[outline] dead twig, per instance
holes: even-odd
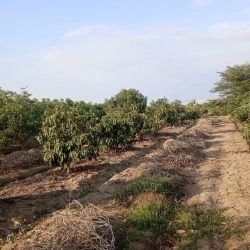
[[[70,249],[75,250],[79,249],[104,250],[111,250],[115,249],[114,244],[115,240],[111,224],[108,217],[103,210],[91,204],[85,208],[77,201],[75,199],[67,208],[59,213],[55,214],[50,218],[46,220],[34,230],[31,238],[27,242],[25,249],[30,250],[52,250]]]

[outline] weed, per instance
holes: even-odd
[[[133,182],[125,192],[117,192],[115,197],[119,200],[128,201],[132,195],[132,201],[127,211],[127,221],[124,226],[131,229],[132,228],[141,231],[148,231],[153,233],[155,239],[161,235],[161,237],[167,237],[174,236],[180,247],[184,249],[195,249],[194,247],[198,239],[204,237],[211,237],[214,233],[218,236],[220,240],[224,240],[237,232],[231,228],[228,222],[229,218],[225,217],[223,213],[226,209],[214,209],[206,210],[197,206],[187,207],[177,200],[178,195],[167,179],[168,178],[160,177],[144,176]],[[178,232],[183,232],[179,234]]]
[[[228,219],[222,214],[224,210],[222,209],[217,209],[205,210],[198,207],[186,207],[179,203],[172,200],[167,200],[164,196],[153,194],[151,193],[140,197],[139,203],[137,200],[128,213],[128,219],[132,226],[134,226],[140,230],[147,230],[153,232],[156,237],[160,235],[175,235],[180,231],[185,233],[178,235],[178,239],[182,241],[182,246],[186,249],[190,249],[187,247],[193,247],[198,238],[209,237],[215,233],[223,239],[228,238],[229,227],[223,226]]]
[[[247,122],[244,126],[243,136],[245,140],[246,139],[249,144],[250,142],[250,124],[248,123]]]
[[[171,208],[170,209],[170,204],[165,198],[165,197],[159,194],[159,195],[148,193],[149,194],[144,194],[142,198],[140,195],[140,201],[135,206],[135,207],[130,210],[128,216],[129,221],[138,229],[140,230],[144,230],[144,229],[153,231],[156,234],[160,234],[165,231],[166,225],[166,219],[168,215],[167,213]]]
[[[117,200],[122,201],[127,201],[128,197],[138,195],[144,192],[148,192],[157,194],[162,193],[166,195],[167,196],[174,197],[178,196],[174,188],[166,177],[161,177],[143,176],[133,182],[127,190],[122,192],[116,191],[115,190],[114,196]]]
[[[198,239],[204,237],[211,237],[215,233],[225,239],[228,233],[228,227],[224,227],[223,225],[228,219],[223,214],[224,209],[211,209],[207,210],[197,207],[187,207],[181,206],[178,210],[174,217],[174,219],[171,226],[172,232],[176,232],[181,229],[181,230],[185,230],[186,234],[183,238],[182,245],[185,250],[188,247],[193,247]]]
[[[57,176],[55,174],[51,174],[47,177],[49,181],[56,181],[57,180]]]
[[[137,195],[143,192],[162,193],[163,193],[167,192],[170,185],[168,179],[163,177],[157,178],[150,176],[144,176],[133,182],[128,191],[132,195]]]

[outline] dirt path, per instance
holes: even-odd
[[[220,117],[218,118],[212,118],[211,123],[212,127],[211,131],[211,135],[208,141],[209,146],[205,151],[205,159],[194,173],[194,185],[188,185],[186,189],[189,204],[201,204],[207,207],[224,207],[228,208],[225,213],[227,216],[232,216],[236,219],[241,221],[241,225],[247,234],[244,242],[228,242],[227,247],[221,249],[250,249],[250,239],[248,234],[249,228],[248,228],[250,212],[250,157],[249,146],[243,138],[241,133],[237,131],[235,124],[227,117]],[[211,245],[203,249],[215,249]]]
[[[220,118],[212,120],[214,124],[211,133],[211,138],[209,141],[209,146],[205,151],[206,159],[197,171],[196,181],[197,185],[191,186],[188,193],[190,198],[188,203],[198,203],[211,206],[217,206],[228,207],[227,215],[234,216],[250,216],[250,160],[249,147],[245,140],[242,137],[241,133],[237,131],[234,123],[226,117],[220,117]]]
[[[245,239],[240,242],[234,239],[230,240],[226,246],[217,242],[203,241],[198,242],[197,249],[202,250],[214,249],[219,250],[245,250],[250,249],[250,218],[250,163],[249,147],[236,128],[235,124],[227,117],[212,117],[208,119],[210,125],[205,121],[209,134],[209,138],[204,140],[207,146],[204,150],[205,157],[181,167],[167,165],[167,150],[164,149],[163,144],[167,139],[174,138],[185,130],[185,127],[163,129],[156,139],[134,144],[132,148],[117,155],[110,153],[102,154],[97,161],[84,161],[76,163],[70,175],[62,174],[57,170],[38,173],[23,179],[4,184],[0,189],[0,240],[5,240],[8,235],[30,225],[40,221],[48,215],[68,205],[69,200],[76,199],[84,205],[90,203],[100,206],[109,211],[114,210],[116,205],[118,210],[120,205],[112,204],[114,191],[120,191],[145,172],[154,170],[165,169],[166,173],[170,173],[176,180],[180,180],[181,186],[185,185],[185,192],[188,198],[188,205],[200,204],[207,208],[214,207],[227,207],[226,215],[234,217],[236,227],[241,227],[246,233]],[[130,249],[144,249],[135,242]],[[12,245],[3,249],[18,249],[18,245]],[[195,160],[199,154],[193,154]]]

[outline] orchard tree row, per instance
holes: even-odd
[[[12,145],[24,145],[31,141],[37,140],[43,146],[44,152],[44,160],[51,166],[60,166],[65,167],[69,170],[71,164],[74,160],[86,158],[92,159],[97,157],[99,152],[112,149],[124,148],[130,144],[135,140],[142,140],[144,136],[156,134],[162,127],[167,126],[180,125],[189,121],[199,118],[200,114],[200,106],[193,101],[186,105],[177,100],[170,103],[166,98],[162,98],[147,105],[147,97],[141,94],[138,90],[132,89],[123,89],[116,95],[110,99],[106,99],[103,104],[94,104],[81,101],[76,102],[69,99],[54,100],[46,99],[39,100],[35,99],[31,99],[31,95],[24,88],[20,94],[0,89],[0,105],[1,109],[0,118],[0,149],[3,153],[5,147]]]
[[[220,98],[209,102],[206,107],[208,111],[216,115],[229,115],[237,122],[241,123],[244,128],[243,137],[250,142],[250,63],[244,63],[246,64],[231,66],[233,67],[228,66],[224,72],[219,72],[220,77],[220,81],[216,83],[214,88],[210,91],[219,93]]]

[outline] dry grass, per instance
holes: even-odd
[[[214,119],[212,118],[208,118],[210,119],[199,119],[197,123],[192,129],[198,129],[209,134],[209,133],[211,130],[214,123]]]
[[[178,156],[174,155],[170,155],[165,158],[165,162],[167,166],[174,167],[176,168],[181,167],[181,160]]]
[[[166,141],[163,144],[163,149],[168,151],[172,153],[175,153],[180,152],[189,148],[190,147],[189,144],[183,141],[172,139],[170,139]]]
[[[70,249],[75,250],[79,249],[100,250],[110,250],[115,249],[114,244],[115,239],[114,237],[113,230],[108,217],[103,210],[91,204],[84,209],[78,201],[73,201],[70,206],[63,211],[57,214],[55,214],[50,218],[46,220],[36,228],[33,230],[32,237],[26,241],[27,245],[21,249],[34,250],[41,250],[39,249],[54,250]]]
[[[147,192],[143,193],[142,193],[136,196],[135,200],[134,200],[132,205],[131,208],[132,209],[137,206],[140,205],[145,202],[152,202],[156,204],[158,208],[159,207],[160,207],[162,203],[165,199],[165,198],[164,194],[159,194]]]
[[[193,148],[204,149],[206,145],[204,140],[198,137],[186,136],[185,134],[181,134],[183,135],[178,136],[178,140],[180,140],[187,143],[189,146],[187,149],[190,149],[190,147],[190,145],[192,149]]]
[[[199,128],[195,127],[193,128],[192,128],[184,132],[183,135],[191,137],[195,137],[205,139],[209,138],[209,136],[208,132],[203,131],[202,128]]]
[[[209,132],[211,128],[210,122],[202,118],[195,126],[187,130],[177,137],[177,139],[169,139],[163,143],[163,148],[165,152],[166,157],[165,162],[167,166],[175,167],[179,167],[192,166],[195,162],[199,162],[203,157],[202,149],[206,147],[205,139],[209,138]]]

